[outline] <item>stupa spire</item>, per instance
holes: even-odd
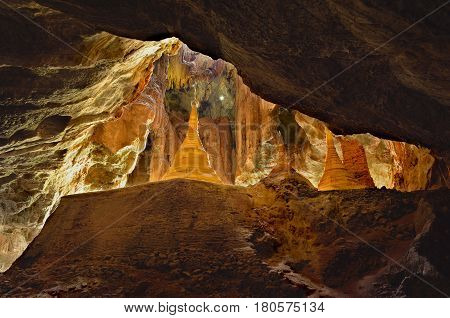
[[[176,153],[170,167],[166,173],[162,178],[162,180],[166,180],[178,178],[197,180],[215,183],[223,183],[212,167],[209,160],[208,155],[203,146],[198,131],[198,101],[194,100],[191,105],[191,111],[188,124],[188,130],[185,139]]]

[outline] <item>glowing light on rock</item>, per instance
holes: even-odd
[[[324,173],[318,185],[318,190],[322,191],[333,190],[338,190],[357,189],[374,187],[374,184],[368,169],[364,149],[357,140],[345,140],[342,148],[343,156],[343,160],[342,162],[338,155],[334,143],[334,135],[328,130],[326,131],[327,151]]]

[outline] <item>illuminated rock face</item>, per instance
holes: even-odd
[[[242,78],[238,77],[236,81],[236,119],[235,123],[236,127],[236,184],[246,186],[254,184],[258,182],[263,178],[269,175],[273,168],[277,165],[282,146],[281,136],[277,131],[278,120],[277,117],[277,105],[269,102],[251,92],[250,88],[243,83]]]
[[[351,175],[354,181],[362,188],[371,188],[375,187],[373,180],[370,174],[368,166],[364,148],[356,139],[347,138],[343,138],[340,140],[343,158],[343,163],[345,168]]]
[[[435,164],[435,160],[428,149],[401,142],[387,140],[375,137],[369,134],[359,134],[355,135],[334,136],[334,144],[339,157],[344,166],[361,186],[372,187],[371,179],[376,187],[408,191],[423,190],[447,185],[444,181],[437,182],[432,179],[432,175],[439,175],[439,180],[446,180],[447,168]],[[293,166],[297,172],[305,177],[317,188],[325,167],[325,159],[327,152],[326,132],[328,129],[325,123],[295,111],[295,119],[305,134],[302,151],[295,153],[295,160]],[[364,150],[365,160],[363,158],[361,146]],[[368,171],[365,169],[366,163]]]
[[[327,150],[324,173],[318,185],[318,190],[322,191],[331,190],[339,190],[358,189],[375,187],[374,183],[370,175],[368,168],[364,149],[358,141],[353,139],[341,139],[341,148],[343,160],[342,162],[335,148],[334,137],[331,132],[327,130],[326,132]]]
[[[324,173],[318,185],[318,189],[321,191],[332,190],[341,190],[361,188],[355,180],[351,174],[344,165],[340,159],[334,145],[333,136],[331,132],[327,131],[326,135],[327,145],[327,153],[326,157]]]
[[[210,164],[207,152],[204,149],[198,133],[198,114],[197,110],[198,104],[191,104],[191,114],[190,114],[188,131],[184,140],[177,152],[169,169],[166,174],[162,178],[162,180],[166,180],[180,178],[196,180],[217,183],[223,183],[212,168]]]
[[[392,185],[394,188],[401,189],[404,191],[413,191],[425,183],[429,187],[430,176],[432,167],[435,160],[429,153],[426,149],[422,149],[400,142],[388,141],[388,145],[391,151],[393,159],[392,180]]]
[[[429,149],[424,148],[402,142],[393,141],[377,138],[368,134],[353,135],[364,147],[370,172],[375,185],[379,188],[384,187],[404,191],[409,191],[424,190],[434,186],[431,176],[437,167],[434,165],[435,159],[431,154]]]
[[[230,121],[227,117],[222,117],[215,119],[205,117],[199,118],[199,134],[203,145],[208,154],[209,159],[212,167],[221,180],[226,184],[234,184],[234,172],[235,150],[233,146],[234,137],[231,128],[232,123]]]
[[[301,150],[294,153],[293,158],[293,167],[298,173],[306,178],[317,188],[319,182],[323,174],[324,170],[325,157],[327,152],[326,134],[327,128],[325,124],[321,121],[303,114],[297,111],[294,111],[294,117],[296,122],[301,128],[304,135]]]
[[[134,185],[152,181],[159,181],[169,168],[172,160],[181,143],[180,138],[170,117],[165,107],[164,102],[165,95],[168,83],[168,75],[169,57],[163,56],[155,65],[155,69],[147,87],[141,97],[145,99],[143,102],[153,111],[154,115],[153,120],[148,128],[148,135],[145,149],[141,154],[135,169],[132,174],[128,177],[128,185]]]
[[[92,137],[92,140],[97,143],[101,144],[113,153],[133,143],[137,139],[145,139],[146,135],[148,131],[147,126],[148,126],[147,122],[152,121],[154,115],[148,106],[136,103],[124,107],[120,109],[113,120],[103,123],[95,127]]]
[[[7,104],[0,117],[0,271],[5,270],[39,232],[46,219],[58,205],[61,197],[65,195],[118,188],[137,183],[161,180],[166,174],[186,134],[186,123],[189,113],[183,114],[183,109],[171,109],[167,103],[167,90],[176,89],[189,93],[192,85],[196,84],[202,95],[198,133],[194,150],[201,172],[201,180],[246,186],[257,183],[274,171],[291,167],[308,179],[316,188],[324,171],[327,148],[324,123],[297,112],[292,112],[300,132],[300,143],[288,149],[278,130],[280,122],[279,111],[283,105],[276,105],[257,96],[243,82],[232,65],[221,60],[215,60],[190,50],[178,40],[173,38],[155,42],[144,42],[117,37],[103,32],[83,37],[78,46],[84,55],[73,57],[67,54],[67,61],[44,61],[42,65],[1,66],[2,71],[31,74],[32,78],[6,85],[2,92]],[[344,167],[362,185],[371,186],[362,158],[362,150],[347,141],[355,139],[362,144],[367,158],[368,168],[376,186],[408,191],[428,188],[434,159],[429,150],[408,144],[379,139],[369,135],[335,137],[334,143]],[[438,168],[447,172],[441,179],[448,178],[448,169],[445,163]],[[354,153],[348,160],[346,148]]]
[[[76,46],[84,54],[66,55],[64,61],[45,61],[42,65],[20,66],[23,71],[34,74],[32,79],[20,84],[20,94],[4,95],[12,109],[27,99],[28,106],[19,113],[10,115],[1,113],[1,125],[9,127],[0,131],[0,272],[5,271],[40,231],[47,218],[57,207],[62,196],[71,194],[125,187],[127,180],[127,175],[133,171],[138,157],[145,148],[147,128],[153,117],[152,99],[140,99],[152,75],[154,63],[164,55],[174,55],[182,43],[174,38],[157,42],[144,42],[117,37],[105,32],[83,37]],[[5,94],[11,91],[5,88]]]

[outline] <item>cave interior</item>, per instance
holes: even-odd
[[[449,125],[450,84],[448,20],[449,8],[444,8],[403,35],[402,31],[427,8],[411,5],[409,12],[398,4],[354,0],[345,5],[335,1],[307,4],[237,2],[235,10],[223,2],[188,1],[172,26],[162,11],[179,7],[170,1],[128,2],[112,1],[108,8],[99,1],[79,1],[21,0],[14,4],[0,3],[2,23],[0,66],[0,295],[17,297],[446,297],[450,294]],[[304,17],[304,25],[293,28],[298,16]],[[147,14],[137,15],[133,3]],[[205,18],[211,12],[221,19]],[[380,20],[379,24],[364,23],[372,19]]]

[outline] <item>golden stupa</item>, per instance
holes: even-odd
[[[170,167],[166,173],[162,178],[162,180],[166,180],[178,178],[197,180],[221,184],[223,183],[211,166],[208,155],[203,146],[198,131],[198,102],[194,101],[191,105],[191,110],[188,130],[185,139],[176,153],[173,161]]]

